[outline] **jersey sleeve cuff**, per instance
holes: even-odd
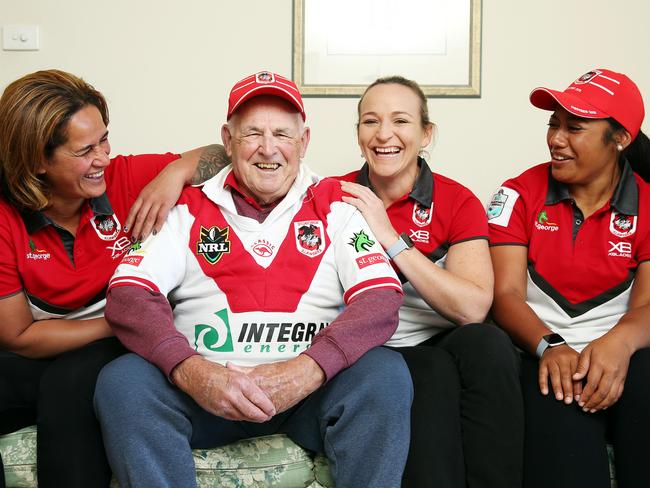
[[[315,361],[321,368],[325,374],[326,378],[326,382],[330,380],[342,370],[349,366],[347,358],[343,351],[338,346],[338,345],[326,337],[313,344],[312,343],[311,347],[302,353],[307,355]]]
[[[199,354],[189,346],[185,337],[179,336],[171,338],[156,346],[151,352],[150,361],[162,371],[168,379],[170,379],[172,370],[179,364],[186,359],[194,355]]]

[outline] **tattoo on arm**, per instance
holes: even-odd
[[[222,169],[230,163],[230,159],[227,155],[224,146],[217,144],[211,144],[213,145],[206,146],[200,156],[197,168],[192,178],[191,183],[192,185],[203,183],[218,173]]]

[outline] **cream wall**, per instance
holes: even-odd
[[[25,73],[45,68],[61,68],[84,77],[107,96],[111,111],[111,138],[114,154],[186,149],[220,140],[220,125],[224,121],[228,91],[234,82],[251,73],[266,68],[290,76],[291,67],[292,3],[288,0],[243,0],[228,2],[213,0],[102,0],[0,0],[0,24],[39,24],[41,29],[41,50],[36,52],[0,52],[0,88]],[[439,126],[438,141],[430,150],[430,162],[435,170],[458,180],[474,190],[484,202],[503,179],[546,159],[545,130],[548,114],[533,108],[526,100],[530,89],[541,84],[562,89],[581,73],[595,67],[608,67],[630,74],[650,102],[650,64],[648,60],[650,4],[647,0],[544,0],[483,0],[482,97],[475,99],[429,99],[432,118]],[[306,106],[313,137],[306,161],[321,174],[341,174],[362,164],[354,133],[356,99],[307,98]]]

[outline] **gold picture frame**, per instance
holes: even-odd
[[[401,75],[418,82],[427,97],[481,97],[481,30],[482,0],[293,0],[293,79],[304,97],[341,97],[361,95],[366,86],[380,76]],[[385,36],[386,31],[404,26],[405,22],[397,22],[396,15],[408,21],[407,26],[398,28],[411,30]],[[345,2],[345,8],[338,8],[332,3]],[[431,18],[437,19],[437,25],[431,26]]]

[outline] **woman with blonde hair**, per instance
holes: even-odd
[[[410,370],[414,386],[414,397],[411,415],[411,445],[403,482],[404,487],[519,488],[521,475],[522,413],[516,353],[507,335],[494,326],[483,323],[492,301],[493,276],[487,241],[487,223],[483,207],[471,191],[454,181],[432,171],[420,154],[430,143],[434,127],[429,118],[426,98],[416,82],[397,76],[378,79],[367,88],[358,105],[358,143],[366,160],[362,169],[343,176],[342,189],[352,196],[343,199],[360,209],[402,280],[405,301],[400,309],[398,330],[386,344],[402,354]]]

